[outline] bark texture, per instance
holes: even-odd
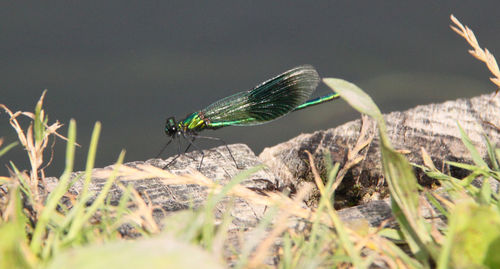
[[[500,145],[500,132],[497,126],[500,126],[500,96],[494,96],[490,94],[468,99],[460,99],[437,104],[421,105],[403,112],[394,112],[384,115],[390,140],[395,148],[402,151],[410,162],[422,165],[421,147],[429,153],[437,168],[450,173],[457,177],[465,176],[465,171],[446,166],[444,161],[451,161],[471,163],[470,153],[462,142],[458,124],[463,128],[483,158],[487,159],[486,141],[484,135],[488,137],[493,145]],[[362,121],[356,120],[334,128],[301,135],[288,141],[266,149],[259,156],[262,161],[271,168],[275,175],[294,188],[301,185],[305,181],[312,181],[312,176],[305,151],[310,151],[321,166],[325,151],[330,153],[334,162],[344,165],[348,159],[347,154],[354,146],[359,138]],[[346,201],[339,206],[358,204],[383,198],[385,194],[384,182],[381,167],[378,132],[375,122],[370,119],[365,122],[367,130],[365,137],[374,137],[371,143],[360,152],[366,157],[361,162],[350,170],[337,190],[337,198]],[[429,186],[432,182],[417,170],[417,177],[422,184]]]

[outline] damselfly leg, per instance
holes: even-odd
[[[198,138],[211,140],[218,141],[225,146],[227,150],[237,169],[240,169],[236,161],[232,152],[225,141],[219,138],[213,137],[194,135],[189,134],[189,135],[182,133],[182,137],[189,143],[183,153],[181,153],[181,148],[180,137],[176,137],[175,139],[178,139],[178,154],[166,165],[162,168],[164,169],[168,167],[173,163],[183,154],[187,153],[192,146],[196,150],[200,152],[201,156],[200,162],[198,168],[200,170],[202,166],[205,155],[204,152],[193,142]],[[163,148],[159,155],[163,152],[168,145],[172,142],[172,138]],[[194,161],[196,161],[196,159],[188,155],[186,155]]]
[[[196,138],[198,138],[212,140],[218,141],[225,146],[237,169],[241,169],[238,165],[233,155],[226,142],[222,139],[215,137],[202,136],[196,135],[191,135],[191,137]],[[201,163],[200,166],[201,168]],[[193,145],[194,147],[194,144]]]

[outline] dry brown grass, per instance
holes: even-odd
[[[452,15],[449,17],[456,26],[450,25],[450,28],[465,39],[469,43],[472,48],[469,53],[477,59],[485,63],[487,67],[493,75],[490,79],[499,89],[496,90],[496,94],[500,88],[500,70],[498,66],[497,62],[493,54],[486,48],[482,49],[479,44],[475,36],[473,31],[467,26],[463,26],[457,18]]]

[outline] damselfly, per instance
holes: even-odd
[[[173,116],[166,119],[165,133],[171,138],[164,147],[161,152],[175,139],[183,138],[187,140],[189,144],[185,151],[186,153],[191,146],[198,148],[193,142],[198,138],[216,140],[222,142],[226,147],[233,161],[237,164],[228,146],[222,139],[198,135],[198,133],[206,129],[217,129],[228,126],[246,126],[263,124],[284,116],[291,112],[339,98],[337,92],[309,100],[308,99],[319,83],[320,79],[316,70],[311,65],[303,65],[287,71],[262,83],[251,90],[240,92],[227,97],[215,102],[201,110],[190,114],[178,123]],[[177,156],[163,168],[167,167],[180,156],[180,151]],[[203,151],[199,167],[201,168],[204,156]]]

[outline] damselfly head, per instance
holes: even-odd
[[[173,137],[177,134],[178,130],[177,124],[175,119],[174,117],[170,117],[166,119],[166,121],[165,132],[167,136]]]

